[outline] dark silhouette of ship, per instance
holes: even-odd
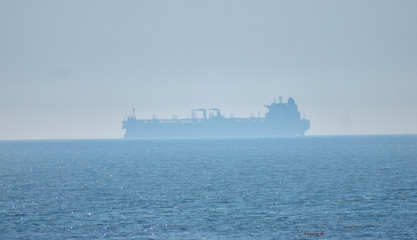
[[[227,118],[223,116],[218,108],[202,109],[193,109],[191,118],[183,119],[136,119],[134,109],[132,115],[122,122],[122,127],[125,131],[124,138],[130,139],[139,138],[207,138],[230,137],[286,137],[303,136],[310,127],[310,121],[301,117],[298,107],[295,103],[294,99],[290,97],[285,104],[282,100],[281,96],[278,103],[274,102],[269,105],[264,105],[268,110],[264,117],[234,118],[233,117]]]

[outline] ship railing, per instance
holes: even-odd
[[[135,120],[141,123],[147,124],[150,123],[166,123],[181,124],[198,123],[211,122],[215,122],[219,121],[220,122],[224,121],[245,122],[261,122],[265,121],[265,118],[231,118],[211,119],[192,119],[186,118],[188,119],[149,119]]]
[[[136,120],[142,123],[185,123],[189,123],[193,122],[192,119],[145,119],[141,120]]]

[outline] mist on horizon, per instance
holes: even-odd
[[[134,107],[138,118],[186,118],[191,116],[191,109],[218,107],[225,116],[246,117],[266,113],[266,105],[281,97],[293,97],[302,114],[311,121],[311,127],[305,135],[371,134],[417,134],[417,67],[417,31],[415,27],[417,7],[416,1],[270,1],[113,1],[0,1],[0,140],[17,139],[55,139],[120,138],[122,134],[122,120],[128,116]]]

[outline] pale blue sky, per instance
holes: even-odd
[[[106,1],[26,1],[2,0],[0,7],[0,139],[111,138],[121,137],[121,122],[134,105],[139,118],[163,117],[171,118],[174,113],[179,117],[190,116],[190,109],[202,107],[219,107],[227,117],[231,114],[242,117],[265,112],[263,105],[268,104],[281,95],[285,97],[292,96],[311,123],[310,135],[327,134],[366,134],[417,133],[417,1],[364,1],[241,1]]]

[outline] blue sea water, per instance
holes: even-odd
[[[60,141],[0,141],[0,239],[182,239],[417,239],[417,135],[404,135],[400,136],[351,136],[266,139],[156,140],[82,140]]]

